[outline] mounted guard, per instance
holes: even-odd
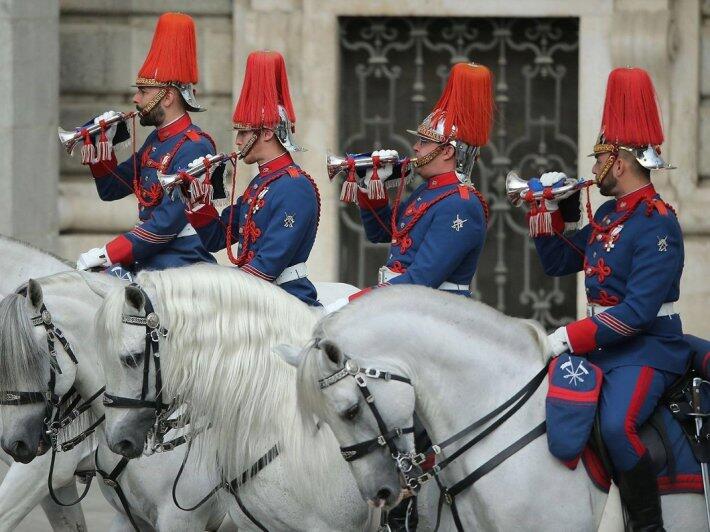
[[[471,174],[481,148],[488,142],[493,114],[492,73],[484,66],[472,63],[457,63],[452,69],[444,91],[433,110],[412,134],[418,137],[413,149],[416,158],[399,160],[396,152],[386,150],[373,152],[366,160],[350,157],[344,161],[348,174],[340,199],[357,201],[367,237],[372,243],[391,243],[387,264],[380,269],[378,287],[393,284],[417,284],[470,296],[469,286],[476,269],[485,238],[489,215],[488,205],[483,196],[470,182]],[[410,166],[425,180],[406,200],[401,201]],[[393,177],[398,177],[398,189],[391,207],[383,184]],[[355,169],[364,166],[368,168],[363,179],[357,180]],[[343,300],[328,307],[334,310],[348,302]],[[371,289],[367,288],[349,297],[350,301]]]
[[[640,68],[618,68],[609,75],[600,135],[593,154],[596,160],[592,170],[601,194],[613,198],[602,205],[593,216],[587,192],[587,212],[590,223],[578,231],[564,235],[566,224],[576,225],[580,218],[579,189],[572,186],[567,193],[555,194],[555,188],[569,180],[564,174],[549,172],[539,178],[544,197],[535,206],[530,226],[537,250],[546,273],[555,277],[584,271],[587,300],[587,317],[559,328],[549,336],[550,354],[556,356],[568,351],[584,357],[603,371],[599,410],[601,434],[609,453],[632,530],[662,530],[663,525],[658,486],[648,453],[638,434],[639,428],[649,419],[665,391],[686,369],[690,354],[689,347],[683,336],[681,320],[673,305],[678,299],[684,259],[683,235],[673,208],[661,199],[650,180],[651,171],[672,168],[661,159],[660,146],[664,140],[654,88],[648,73]]]
[[[138,111],[141,125],[155,127],[141,148],[123,163],[118,164],[112,145],[120,136],[124,141],[129,133],[124,121],[115,120],[116,112],[112,111],[101,115],[79,130],[83,134],[82,163],[88,165],[93,175],[100,198],[105,201],[113,201],[134,193],[139,203],[139,221],[133,229],[115,238],[100,248],[94,248],[81,254],[77,262],[77,269],[113,266],[119,276],[145,269],[159,269],[181,266],[198,262],[214,262],[213,257],[206,251],[194,229],[187,221],[182,203],[164,194],[157,178],[158,173],[175,173],[188,167],[188,163],[196,158],[216,153],[212,137],[191,122],[188,112],[204,111],[195,98],[194,86],[198,80],[194,19],[182,13],[164,13],[158,20],[150,50],[135,82],[137,89],[133,101]],[[98,142],[89,134],[95,130],[99,136]]]
[[[249,164],[258,164],[259,170],[242,194],[234,201],[235,186],[233,181],[231,204],[219,214],[210,200],[211,186],[198,179],[192,186],[186,215],[207,249],[213,252],[226,248],[230,261],[244,271],[280,287],[310,305],[319,305],[315,287],[308,278],[306,263],[314,243],[320,216],[320,195],[315,181],[294,162],[291,153],[304,150],[293,139],[296,118],[290,95],[284,59],[280,53],[272,51],[257,51],[249,54],[242,90],[233,115],[238,158]],[[231,248],[235,235],[239,251],[234,255]]]

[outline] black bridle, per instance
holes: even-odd
[[[1,406],[14,406],[45,403],[45,415],[43,423],[44,434],[50,439],[52,453],[48,481],[49,492],[53,501],[60,506],[72,506],[80,502],[90,490],[90,480],[77,500],[67,503],[62,502],[56,497],[52,482],[56,453],[70,451],[91,435],[104,420],[104,415],[99,418],[86,429],[72,439],[59,443],[58,438],[59,431],[65,428],[91,408],[91,404],[105,391],[103,386],[84,402],[73,384],[65,394],[59,396],[56,392],[57,375],[62,373],[56,354],[56,341],[60,344],[74,365],[78,367],[78,360],[70,344],[62,332],[53,322],[51,314],[42,302],[39,315],[31,318],[32,326],[43,326],[46,332],[47,349],[50,361],[50,373],[47,392],[23,391],[5,391],[0,401]]]
[[[525,385],[509,399],[490,412],[449,438],[437,444],[433,444],[426,450],[420,453],[399,451],[393,443],[396,438],[414,429],[388,429],[375,405],[375,400],[365,383],[365,377],[380,379],[387,381],[396,380],[413,386],[410,379],[381,370],[371,368],[361,369],[355,361],[345,356],[344,368],[318,381],[321,391],[349,376],[354,378],[376,420],[381,434],[377,438],[346,447],[341,447],[341,453],[346,461],[353,461],[364,457],[380,447],[387,445],[391,451],[396,467],[403,477],[407,488],[416,493],[423,484],[433,478],[437,482],[440,492],[437,514],[436,530],[438,530],[444,501],[450,506],[455,525],[458,531],[464,531],[456,506],[455,497],[472,485],[527,445],[546,432],[546,425],[544,421],[494,456],[471,473],[448,488],[439,478],[439,474],[455,460],[498,428],[527,402],[537,390],[547,374],[547,364]],[[484,429],[448,457],[437,464],[428,472],[421,474],[419,467],[431,452],[440,455],[445,448],[484,426]]]
[[[417,478],[412,476],[412,472],[417,469],[412,459],[415,452],[401,451],[396,445],[395,441],[404,435],[414,433],[414,427],[401,428],[397,427],[389,429],[375,403],[374,397],[368,388],[365,378],[378,379],[386,381],[397,381],[412,385],[410,379],[387,371],[383,371],[371,368],[362,368],[352,359],[346,358],[344,367],[338,371],[318,381],[321,390],[333,385],[347,377],[353,377],[365,401],[376,421],[380,434],[376,437],[353,445],[340,448],[341,454],[346,461],[351,462],[362,458],[375,451],[384,447],[388,448],[398,470],[403,476],[409,486],[409,478]]]
[[[122,314],[122,323],[145,327],[145,341],[143,357],[143,378],[140,399],[112,395],[105,391],[103,403],[106,408],[127,408],[131,409],[144,408],[151,408],[155,410],[157,420],[161,419],[162,415],[171,407],[162,401],[162,379],[159,349],[159,338],[167,336],[168,330],[160,326],[160,321],[148,296],[139,285],[133,283],[129,286],[139,289],[143,296],[144,302],[145,316],[128,315]],[[155,400],[148,400],[150,365],[152,359],[155,370]]]

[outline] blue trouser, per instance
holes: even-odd
[[[638,430],[651,416],[664,392],[677,378],[676,374],[660,370],[647,366],[622,366],[613,368],[605,372],[602,386],[599,406],[600,410],[600,427],[602,436],[616,470],[624,472],[633,468],[646,450],[638,435]]]

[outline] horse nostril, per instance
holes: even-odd
[[[31,455],[29,446],[22,440],[17,440],[12,444],[10,453],[14,458],[19,459],[28,459]]]
[[[127,439],[125,439],[120,441],[117,445],[117,450],[120,454],[124,455],[129,454],[134,454],[135,451],[133,442]]]
[[[386,488],[381,488],[377,493],[377,495],[378,499],[383,500],[383,501],[388,499],[391,495],[391,493],[390,489]]]

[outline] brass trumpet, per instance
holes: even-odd
[[[214,155],[208,155],[203,158],[203,162],[187,169],[183,172],[172,174],[164,174],[159,171],[157,173],[158,180],[161,186],[166,193],[171,195],[178,187],[188,184],[189,181],[185,175],[195,178],[202,176],[206,170],[206,166],[204,163],[204,159],[208,159],[210,167],[220,167],[229,160],[236,160],[237,155],[234,151],[228,154],[220,152]]]
[[[92,124],[83,128],[77,128],[73,131],[68,131],[58,127],[58,134],[60,142],[70,156],[77,144],[84,140],[83,129],[90,135],[94,135],[99,133],[101,129],[100,124]],[[135,111],[131,111],[126,113],[117,112],[112,116],[105,120],[105,125],[108,126],[129,120],[138,113]]]
[[[329,178],[331,181],[339,174],[348,169],[348,157],[342,157],[329,153],[326,158],[326,165]],[[373,161],[371,156],[364,156],[360,157],[355,157],[354,160],[356,168],[371,168],[373,165]],[[406,161],[406,158],[395,156],[387,156],[379,158],[382,164],[401,164]],[[412,163],[416,162],[416,158],[410,158],[408,162]]]
[[[510,203],[515,206],[520,206],[529,190],[529,186],[528,181],[524,180],[515,171],[511,171],[507,174],[505,186],[506,195]],[[553,198],[558,198],[572,191],[580,190],[589,186],[595,183],[595,179],[588,179],[580,178],[576,179],[567,177],[564,185],[552,189]],[[532,198],[539,201],[544,199],[542,190],[532,193]]]

